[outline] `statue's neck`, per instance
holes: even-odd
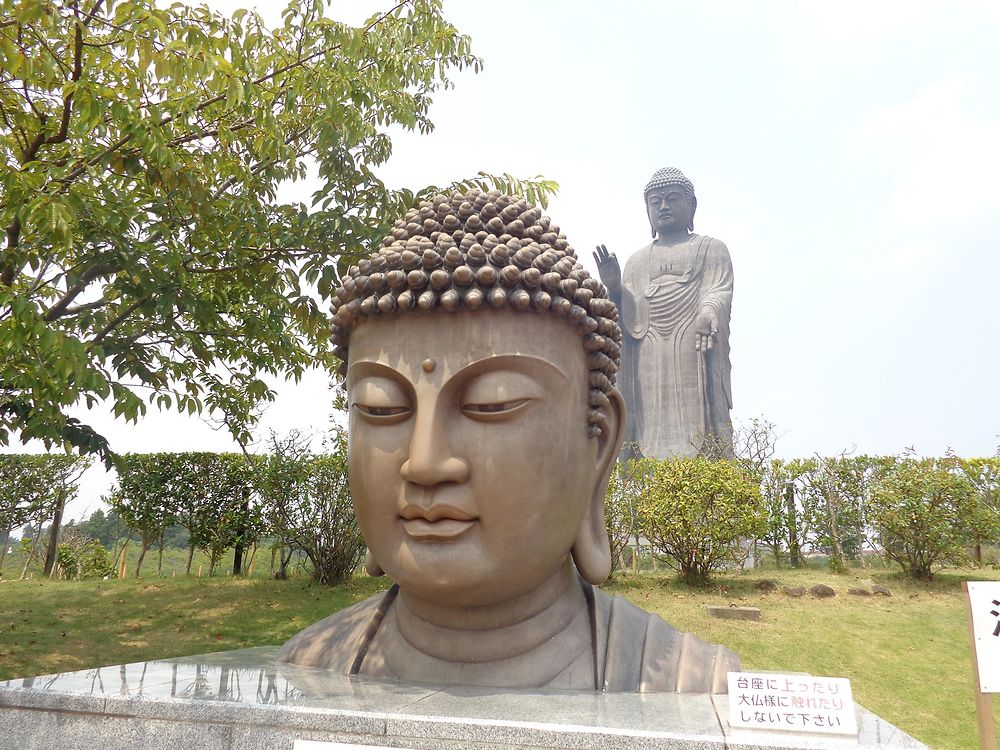
[[[390,609],[377,638],[382,644],[380,659],[391,673],[402,679],[448,683],[456,680],[468,684],[495,685],[513,682],[523,685],[546,685],[577,662],[588,665],[581,673],[586,681],[592,681],[590,620],[586,597],[575,570],[568,560],[566,565],[535,590],[512,601],[477,607],[450,607],[439,602],[429,602],[402,590]]]
[[[658,234],[654,241],[654,245],[670,247],[686,242],[691,238],[692,234],[685,229],[666,233]]]

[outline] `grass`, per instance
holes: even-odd
[[[179,577],[175,579],[128,579],[101,581],[11,581],[0,584],[0,678],[4,679],[159,658],[282,643],[307,625],[339,609],[365,599],[383,587],[383,582],[359,577],[338,588],[312,585],[304,577],[281,582],[265,579]]]
[[[852,570],[839,576],[819,570],[769,570],[718,581],[714,587],[694,593],[671,578],[640,575],[621,579],[608,588],[663,616],[678,628],[692,631],[712,642],[723,643],[741,654],[746,670],[797,671],[850,678],[855,700],[934,748],[974,748],[978,746],[966,605],[960,582],[990,578],[989,574],[943,573],[930,585],[913,582],[889,571]],[[763,577],[779,581],[784,586],[808,586],[826,582],[839,593],[832,599],[792,598],[780,593],[761,593],[752,586]],[[763,613],[759,622],[707,618],[702,608],[707,603],[759,607]],[[892,597],[859,597],[847,595],[847,588],[869,586],[879,582],[892,590]],[[994,713],[1000,726],[1000,701],[994,700]]]
[[[934,748],[975,748],[977,743],[967,618],[961,580],[991,578],[989,574],[943,573],[931,584],[914,583],[887,571],[853,571],[837,576],[818,569],[771,569],[720,579],[704,590],[690,590],[666,574],[641,573],[622,577],[605,587],[664,617],[677,627],[741,652],[745,669],[796,672],[851,678],[855,700]],[[280,643],[311,622],[369,596],[385,586],[385,579],[357,578],[342,586],[330,588],[312,585],[303,577],[281,582],[266,578],[178,577],[99,581],[7,581],[0,583],[0,675],[2,679],[157,658]],[[752,586],[762,578],[776,579],[783,585],[829,584],[839,592],[833,599],[791,598],[779,593],[761,593]],[[706,604],[733,604],[762,608],[762,622],[712,619],[703,612]],[[876,582],[890,587],[892,597],[848,597],[846,588]]]

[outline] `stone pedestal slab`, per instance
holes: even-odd
[[[296,738],[424,750],[544,748],[588,748],[698,750],[796,748],[920,748],[925,746],[858,705],[859,739],[733,731],[727,723],[727,696],[656,694],[610,694],[409,685],[331,675],[318,670],[274,664],[275,648],[256,648],[95,669],[0,682],[0,736],[4,747],[71,750],[99,747],[109,750],[291,750]]]

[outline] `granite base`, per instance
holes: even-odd
[[[100,747],[109,750],[291,750],[296,739],[427,750],[543,748],[588,748],[698,750],[789,748],[921,748],[925,746],[858,705],[859,738],[740,731],[729,728],[727,696],[659,694],[613,694],[425,686],[332,675],[319,670],[274,664],[277,649],[268,647],[168,659],[0,682],[0,734],[4,748],[78,750]]]

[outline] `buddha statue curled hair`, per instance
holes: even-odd
[[[589,366],[590,400],[588,435],[596,438],[607,426],[599,408],[608,404],[608,395],[615,386],[620,361],[622,337],[617,310],[604,285],[583,268],[564,234],[538,209],[517,196],[475,190],[424,200],[394,224],[378,252],[351,267],[331,300],[333,353],[344,362],[339,372],[345,373],[351,329],[366,318],[441,310],[446,312],[508,307],[514,310],[548,314],[563,318],[580,333]]]

